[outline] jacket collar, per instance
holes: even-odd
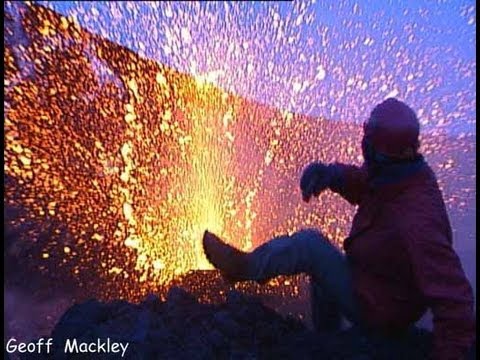
[[[414,161],[399,163],[394,163],[383,166],[376,171],[374,175],[369,177],[369,186],[372,192],[375,193],[383,199],[390,198],[394,196],[406,188],[418,183],[420,183],[431,177],[431,170],[421,154]]]

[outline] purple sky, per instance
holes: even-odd
[[[389,96],[396,96],[406,101],[417,110],[425,130],[445,130],[453,134],[475,132],[476,115],[475,84],[476,65],[475,50],[476,21],[474,1],[378,1],[326,1],[201,3],[171,2],[38,2],[66,15],[74,15],[82,26],[128,47],[142,55],[170,65],[181,71],[206,77],[220,86],[241,95],[281,108],[316,116],[355,121],[363,121],[375,103]]]

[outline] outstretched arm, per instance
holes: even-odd
[[[352,204],[356,205],[359,204],[368,190],[367,173],[365,169],[357,166],[336,163],[327,165],[319,162],[315,162],[308,165],[304,170],[301,178],[300,185],[304,201],[308,202],[312,196],[317,196],[327,188],[339,194]]]
[[[368,191],[367,172],[365,168],[351,165],[337,163],[334,164],[337,174],[334,181],[330,184],[330,189],[340,195],[353,205],[358,205]]]

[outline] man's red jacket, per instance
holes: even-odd
[[[363,321],[372,328],[386,332],[394,332],[410,326],[422,316],[429,307],[432,311],[434,326],[433,332],[434,338],[432,358],[437,359],[460,359],[475,339],[475,321],[473,313],[473,294],[458,257],[452,247],[452,233],[444,202],[433,172],[425,162],[420,169],[402,180],[373,188],[367,179],[366,169],[353,166],[338,164],[343,179],[341,188],[332,189],[351,203],[359,206],[353,222],[350,234],[344,243],[344,248],[351,267],[354,289]]]

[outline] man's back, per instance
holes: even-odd
[[[452,234],[443,199],[434,175],[425,162],[417,171],[400,181],[380,186],[373,189],[359,183],[344,183],[344,189],[347,194],[355,193],[361,200],[358,210],[353,222],[351,232],[344,245],[352,271],[353,285],[365,323],[374,328],[389,332],[400,330],[417,321],[429,306],[435,317],[435,337],[449,338],[460,347],[468,346],[472,342],[474,335],[474,320],[472,316],[473,296],[471,288],[466,279],[459,260],[452,247]],[[436,342],[435,347],[439,352],[442,347],[453,349],[456,345]],[[365,193],[361,195],[348,186],[362,188]],[[450,331],[453,336],[445,336],[440,333]]]

